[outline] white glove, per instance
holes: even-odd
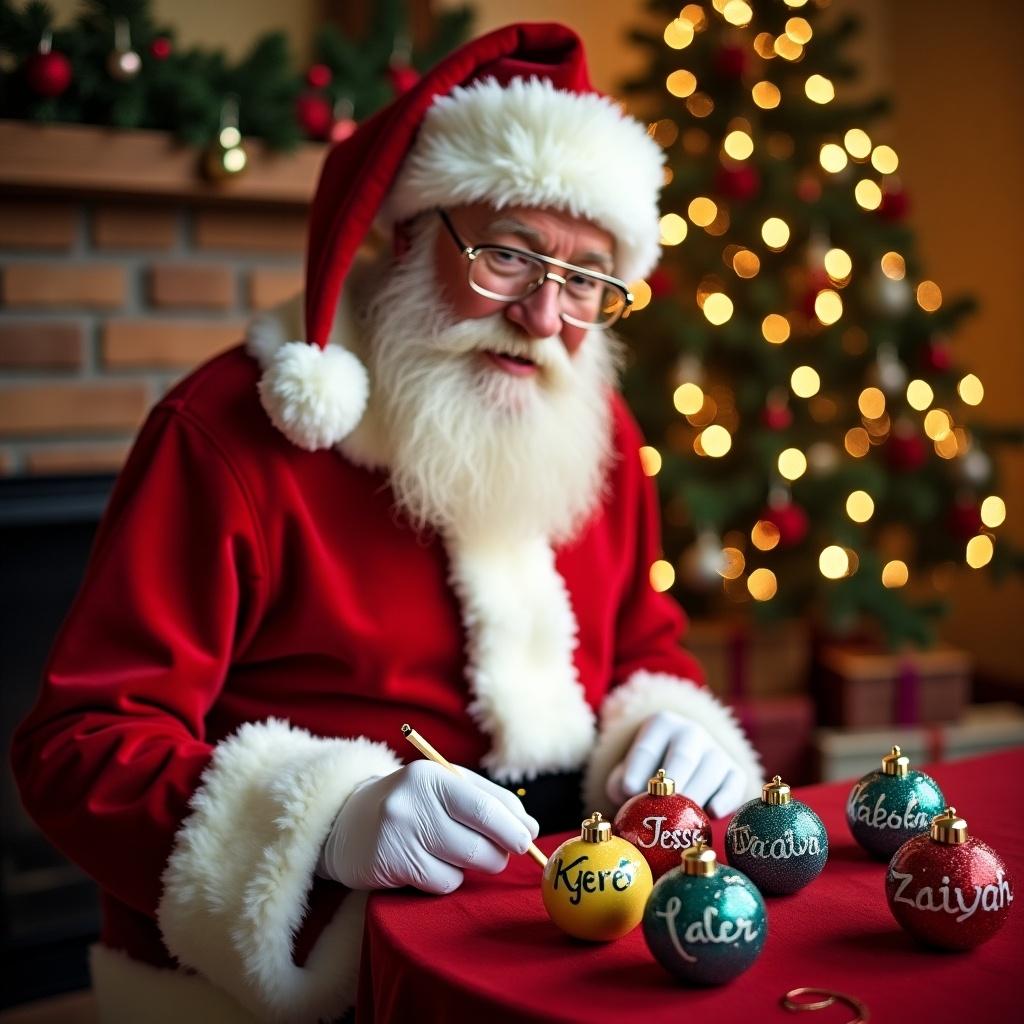
[[[539,831],[538,823],[528,815],[518,797],[468,769],[459,768],[459,775],[431,761],[417,760],[387,776],[374,778],[360,785],[344,802],[323,848],[316,872],[354,889],[394,888],[409,885],[434,894],[456,890],[463,882],[463,869],[471,868],[495,875],[507,866],[509,852],[524,853]]]
[[[675,781],[676,790],[701,805],[706,805],[712,816],[720,817],[733,811],[741,802],[745,786],[744,773],[702,726],[670,711],[661,711],[647,718],[638,730],[625,757],[610,773],[605,792],[617,808],[630,796],[646,791],[647,783],[660,767]]]

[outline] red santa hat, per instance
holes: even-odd
[[[520,24],[502,28],[473,41],[448,56],[413,87],[328,151],[311,212],[307,259],[305,302],[306,341],[285,344],[272,355],[260,384],[261,400],[275,424],[296,444],[309,450],[334,446],[360,421],[370,388],[365,369],[352,353],[328,342],[342,285],[356,252],[375,223],[388,228],[429,209],[488,201],[498,208],[515,205],[557,209],[601,225],[615,237],[615,274],[628,282],[648,273],[658,258],[659,244],[657,196],[663,181],[663,155],[643,126],[590,86],[581,40],[574,32],[558,24]]]

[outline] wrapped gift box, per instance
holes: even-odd
[[[730,702],[792,695],[806,692],[810,666],[810,630],[802,621],[788,621],[768,626],[755,625],[740,618],[692,619],[685,643],[704,668],[708,684],[717,695]]]
[[[947,760],[955,760],[1001,749],[1024,746],[1024,710],[1018,704],[1006,702],[970,706],[959,722],[907,728],[890,727],[885,729],[855,731],[826,728],[815,729],[813,741],[822,782],[857,778],[880,766],[881,758],[896,744],[910,758],[912,767]]]
[[[924,724],[954,721],[962,715],[969,701],[972,663],[967,652],[945,647],[927,650],[892,653],[845,645],[825,645],[817,654],[814,681],[820,724],[853,728]]]
[[[769,778],[778,773],[790,785],[803,785],[816,780],[816,762],[813,738],[815,723],[814,702],[807,694],[767,699],[753,699],[733,704],[734,713],[761,758],[765,776]]]

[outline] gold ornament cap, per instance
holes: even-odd
[[[771,805],[785,805],[791,803],[791,787],[783,781],[780,775],[775,775],[771,781],[762,785],[762,802]]]
[[[649,779],[647,787],[647,791],[649,795],[660,796],[670,796],[675,794],[675,783],[673,779],[667,777],[664,769],[659,769],[654,777]]]
[[[594,811],[590,817],[582,822],[581,831],[581,839],[586,842],[597,843],[610,841],[612,834],[611,823],[603,818],[600,812]]]
[[[681,862],[684,874],[688,876],[707,877],[713,876],[717,871],[717,859],[714,850],[700,843],[685,850],[681,856]]]
[[[910,765],[909,757],[902,753],[898,744],[891,747],[891,753],[884,756],[881,761],[883,773],[888,776],[906,777],[909,771]]]
[[[946,845],[958,845],[964,843],[969,837],[966,820],[957,815],[955,807],[949,806],[941,813],[932,818],[930,829],[930,836],[932,840]]]

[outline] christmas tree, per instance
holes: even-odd
[[[858,72],[842,53],[858,26],[853,18],[822,19],[827,0],[717,0],[684,6],[654,0],[648,4],[665,31],[635,30],[631,38],[649,53],[649,71],[625,87],[668,158],[662,205],[663,262],[647,282],[638,282],[636,307],[646,310],[622,323],[632,354],[626,373],[626,392],[651,444],[641,452],[647,473],[657,476],[663,500],[665,559],[651,568],[654,587],[674,587],[690,611],[707,612],[738,604],[762,621],[806,614],[837,633],[874,623],[889,644],[929,644],[942,605],[932,575],[954,564],[1019,570],[1021,557],[994,536],[1006,514],[986,447],[1021,434],[971,425],[970,413],[983,400],[983,383],[955,363],[947,340],[974,305],[969,298],[944,296],[915,255],[896,150],[870,134],[887,107],[883,100],[844,104],[836,95]]]

